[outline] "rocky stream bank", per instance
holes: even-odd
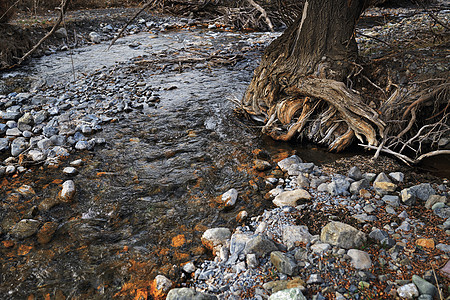
[[[274,187],[266,195],[276,207],[246,221],[247,214],[241,211],[236,217],[244,224],[234,229],[222,227],[208,229],[202,236],[202,244],[213,253],[214,259],[202,262],[188,262],[183,267],[183,276],[188,276],[187,287],[171,289],[173,283],[161,274],[155,278],[152,291],[156,299],[168,294],[167,299],[394,299],[445,299],[449,296],[450,262],[450,225],[449,188],[447,179],[441,184],[422,183],[413,185],[406,182],[403,172],[362,173],[357,166],[350,168],[347,174],[328,173],[311,163],[304,162],[295,155],[278,162],[277,167],[266,179],[266,184]],[[238,196],[236,190],[231,189],[221,197],[224,205],[233,206]],[[258,160],[254,165],[261,170],[272,168],[269,162]]]

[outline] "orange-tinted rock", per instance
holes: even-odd
[[[416,245],[419,246],[430,249],[434,249],[435,247],[435,243],[433,239],[419,239],[417,240],[416,241]]]
[[[32,246],[24,245],[20,245],[18,248],[17,252],[19,256],[23,256],[28,254],[32,249],[33,248]]]
[[[371,196],[370,192],[365,189],[361,189],[359,192],[361,198],[367,199],[371,198]]]
[[[248,213],[244,210],[245,211],[240,211],[236,217],[236,221],[239,223],[240,223],[244,222],[247,218],[248,217]]]
[[[62,201],[66,202],[70,202],[73,198],[75,194],[75,185],[73,181],[72,180],[68,180],[63,183],[63,187],[58,196]]]
[[[2,241],[3,246],[6,248],[10,248],[14,246],[14,242],[10,240],[4,240],[6,241]]]
[[[49,242],[52,238],[56,230],[58,225],[56,223],[50,222],[46,222],[39,231],[37,235],[38,241],[41,244],[45,244]]]
[[[34,196],[35,194],[35,192],[31,186],[27,185],[23,185],[17,189],[17,192],[23,196],[27,197],[28,196]]]

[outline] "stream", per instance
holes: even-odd
[[[108,51],[106,42],[44,57],[21,69],[2,75],[4,87],[11,82],[25,86],[21,91],[34,112],[55,107],[62,108],[52,116],[58,118],[61,134],[65,123],[81,126],[82,122],[100,124],[99,130],[85,134],[91,138],[104,139],[105,143],[90,150],[70,151],[70,156],[52,167],[34,166],[16,178],[3,178],[0,213],[2,230],[0,291],[3,299],[25,299],[31,295],[36,299],[92,299],[129,298],[147,295],[152,277],[161,273],[178,280],[178,264],[202,259],[207,255],[199,242],[204,229],[220,226],[236,226],[236,214],[245,209],[251,217],[261,212],[271,203],[263,199],[265,179],[252,167],[260,148],[273,159],[285,157],[295,152],[305,160],[323,164],[353,153],[332,154],[316,148],[277,143],[262,137],[254,123],[246,122],[233,112],[234,105],[228,98],[241,99],[263,49],[278,33],[236,33],[223,31],[175,30],[157,34],[144,32],[122,38]],[[42,243],[35,236],[10,241],[8,232],[20,219],[36,219],[42,224],[52,223],[56,229],[48,242]],[[77,191],[73,202],[59,204],[47,210],[37,209],[43,200],[57,197],[62,182],[69,179],[74,181]],[[223,209],[216,200],[231,187],[239,191],[238,203],[232,209]],[[77,175],[66,175],[61,171],[76,159],[83,159]],[[35,194],[18,196],[18,188],[24,184],[31,186]]]

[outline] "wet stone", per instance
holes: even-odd
[[[38,242],[41,244],[46,244],[50,242],[52,238],[58,227],[57,223],[51,222],[47,222],[45,223],[44,223],[40,230],[39,230],[37,234]]]
[[[37,232],[40,225],[40,222],[36,220],[32,219],[24,219],[20,221],[11,229],[10,234],[15,237],[19,239],[24,239],[33,235]]]
[[[294,164],[298,164],[303,162],[302,161],[298,156],[294,155],[291,156],[278,162],[278,166],[284,171],[288,171],[289,167]]]
[[[72,167],[66,167],[63,169],[63,173],[67,175],[74,175],[78,174],[78,172],[76,168]]]
[[[29,144],[26,139],[22,137],[17,137],[11,144],[11,155],[15,157],[22,153],[24,151],[29,147]]]

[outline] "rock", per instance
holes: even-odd
[[[83,161],[80,159],[73,161],[69,164],[74,167],[79,167],[83,165]]]
[[[366,239],[366,237],[364,233],[349,225],[344,223],[338,222],[331,222],[322,228],[320,238],[322,242],[326,243],[346,249],[357,248],[361,246]]]
[[[6,135],[9,136],[18,137],[22,135],[21,129],[20,131],[19,128],[11,128],[13,129],[9,129],[6,131]]]
[[[56,223],[52,222],[46,222],[46,224],[45,222],[39,231],[38,230],[37,236],[38,242],[41,244],[46,244],[51,241],[52,238],[58,227],[58,226]]]
[[[67,38],[68,36],[67,32],[65,28],[61,28],[57,30],[54,33],[55,37],[59,39]]]
[[[349,170],[348,177],[356,181],[358,181],[362,179],[363,177],[363,175],[361,171],[357,166],[354,166]]]
[[[294,206],[294,207],[298,205],[297,201],[302,200],[309,200],[311,199],[311,195],[305,190],[301,189],[295,189],[297,190],[283,192],[279,195],[275,197],[273,201],[274,205],[279,206],[277,207],[290,206]]]
[[[412,276],[412,281],[416,286],[420,293],[421,294],[425,294],[433,296],[436,294],[437,290],[437,288],[432,284],[425,280],[419,276],[415,275]]]
[[[38,209],[41,211],[47,211],[51,209],[53,207],[59,204],[64,203],[58,198],[47,198],[40,202],[39,206],[38,204]]]
[[[46,155],[40,151],[32,149],[32,150],[29,151],[28,154],[31,158],[32,160],[36,162],[43,161],[46,159]]]
[[[240,223],[244,222],[248,217],[248,212],[244,210],[245,211],[241,211],[237,214],[236,219],[237,222]]]
[[[7,120],[18,120],[20,118],[21,114],[20,112],[6,111],[8,112],[0,111],[0,119]]]
[[[258,267],[259,263],[258,259],[254,253],[251,253],[246,255],[246,262],[248,267],[250,268],[254,268]]]
[[[292,289],[287,289],[279,291],[273,294],[269,297],[269,300],[306,300],[306,298],[303,294],[300,288],[290,288]]]
[[[283,253],[279,251],[272,251],[270,255],[270,261],[279,272],[291,276],[295,275],[297,272],[297,266],[295,262],[289,257]]]
[[[320,275],[321,274],[311,274],[308,280],[307,279],[307,284],[319,284],[323,282],[323,280]]]
[[[36,220],[32,219],[24,219],[20,221],[11,229],[10,234],[15,237],[19,239],[24,239],[33,235],[37,232],[40,225],[40,222]]]
[[[46,150],[53,146],[53,145],[50,139],[45,138],[43,139],[38,141],[37,144],[38,148],[42,150]]]
[[[291,156],[278,162],[278,165],[282,171],[288,171],[289,167],[294,164],[298,164],[303,162],[302,161],[298,156],[294,155]]]
[[[450,278],[450,260],[448,260],[446,264],[440,269],[442,275],[447,276],[445,277]]]
[[[450,218],[450,207],[446,206],[442,203],[437,203],[433,205],[432,210],[433,208],[433,213],[439,217],[440,218],[445,219]]]
[[[91,32],[90,34],[89,32],[89,40],[94,43],[100,43],[101,41],[100,35],[99,34],[95,32]]]
[[[19,137],[15,139],[14,140],[11,144],[11,155],[15,157],[22,153],[24,151],[29,147],[29,143],[27,141],[24,137]]]
[[[257,236],[253,238],[246,243],[244,251],[246,254],[253,253],[257,255],[257,257],[263,257],[270,252],[278,250],[274,242],[264,236],[260,235],[257,235]]]
[[[258,159],[257,158],[254,162],[255,169],[259,171],[264,171],[270,169],[272,167],[270,163],[264,160]]]
[[[389,177],[393,179],[394,181],[398,183],[402,183],[404,180],[404,174],[401,172],[391,172],[390,174],[389,172]]]
[[[448,218],[443,224],[444,230],[446,230],[450,229],[450,218]]]
[[[303,226],[287,226],[283,228],[282,233],[282,240],[283,244],[287,246],[288,249],[292,249],[292,248],[300,246],[302,244],[307,244],[311,241],[312,237],[312,236],[309,232],[308,228],[309,227],[301,225]]]
[[[75,194],[76,191],[74,182],[72,180],[68,180],[63,183],[62,189],[58,195],[58,197],[61,201],[66,202],[70,202],[73,198]]]
[[[427,239],[423,238],[421,239],[417,239],[416,241],[416,245],[419,246],[430,249],[434,249],[435,247],[435,243],[433,239]]]
[[[414,283],[410,283],[402,286],[397,289],[398,296],[405,299],[412,299],[419,296],[419,292],[415,284]]]
[[[48,118],[49,114],[46,110],[40,110],[42,111],[38,111],[33,117],[34,119],[34,123],[37,125],[42,123]]]
[[[426,200],[425,206],[427,209],[431,209],[434,204],[439,203],[447,203],[447,198],[446,196],[432,195]]]
[[[366,180],[368,179],[362,179],[358,181],[356,181],[350,184],[350,188],[349,189],[350,193],[355,194],[359,193],[362,189],[366,189],[369,188],[369,182]]]
[[[195,272],[196,268],[194,264],[191,262],[186,263],[183,267],[183,271],[189,274]]]
[[[326,252],[331,249],[331,245],[326,243],[319,243],[311,246],[311,249],[314,253],[321,254],[325,252]]]
[[[67,175],[76,175],[78,172],[76,168],[72,167],[66,167],[63,169],[63,173]]]
[[[231,231],[227,228],[211,228],[213,229],[209,229],[204,232],[201,238],[202,244],[208,249],[212,251],[215,256],[217,250],[222,246],[226,244],[226,241],[230,239],[231,235]]]
[[[304,189],[309,187],[310,185],[310,180],[303,175],[301,174],[297,176],[296,181],[298,187]]]
[[[30,197],[35,196],[36,193],[35,192],[31,186],[27,185],[23,185],[17,189],[17,192],[21,195],[25,197]]]
[[[322,183],[317,187],[317,191],[322,192],[328,192],[328,183]]]
[[[399,197],[398,196],[388,195],[384,195],[382,199],[385,203],[393,207],[399,207],[400,203]]]
[[[214,300],[218,297],[195,291],[194,289],[188,288],[177,288],[170,290],[168,294],[166,300]]]
[[[350,184],[349,180],[343,176],[341,177],[334,178],[330,184],[328,184],[328,192],[332,195],[347,195]]]
[[[378,220],[376,216],[365,214],[367,213],[360,213],[362,214],[358,214],[351,216],[356,219],[361,223],[377,221]]]
[[[398,216],[399,218],[404,219],[408,218],[408,215],[406,211],[402,211]]]
[[[359,192],[360,197],[364,199],[370,199],[372,196],[370,192],[365,189],[361,189]]]
[[[351,262],[354,268],[359,269],[367,269],[371,268],[372,264],[372,262],[368,253],[366,252],[355,249],[351,249],[346,253],[352,258]]]
[[[236,189],[232,188],[222,195],[221,200],[222,204],[226,205],[224,206],[227,207],[233,207],[236,203],[236,201],[238,197],[238,193]]]
[[[95,145],[95,141],[79,141],[74,145],[75,149],[80,150],[91,150],[93,149]]]
[[[157,275],[153,281],[150,287],[150,293],[153,297],[153,299],[158,300],[160,300],[165,299],[169,291],[173,284],[171,280],[170,280],[166,277],[162,275]]]
[[[448,245],[440,243],[441,244],[437,244],[436,246],[436,250],[437,249],[446,253],[449,253],[450,251],[450,245]]]
[[[10,147],[9,146],[9,139],[5,138],[0,138],[0,153],[3,152],[4,152],[8,151]]]
[[[381,181],[383,182],[374,182],[373,186],[377,194],[383,196],[387,194],[395,192],[397,185],[393,183],[389,182],[385,182]]]
[[[383,182],[392,183],[392,182],[387,175],[383,172],[381,172],[381,174],[380,172],[376,178],[375,177],[374,183],[381,182]]]
[[[378,241],[379,242],[380,242],[386,238],[390,237],[389,236],[388,233],[382,230],[378,229],[374,229],[369,235],[369,237]]]
[[[435,194],[435,191],[429,183],[424,183],[402,190],[402,199],[403,203],[408,201],[413,203],[415,202],[415,198],[417,198],[423,201],[427,201],[428,200],[430,196]]]
[[[314,169],[315,166],[314,163],[300,163],[296,164],[292,164],[288,169],[288,175],[292,176],[296,176],[301,174],[304,173],[311,173]]]
[[[403,189],[401,192],[401,197],[402,201],[405,205],[409,205],[409,206],[413,205],[416,201],[416,196],[415,191],[410,188],[406,188],[408,189]]]

